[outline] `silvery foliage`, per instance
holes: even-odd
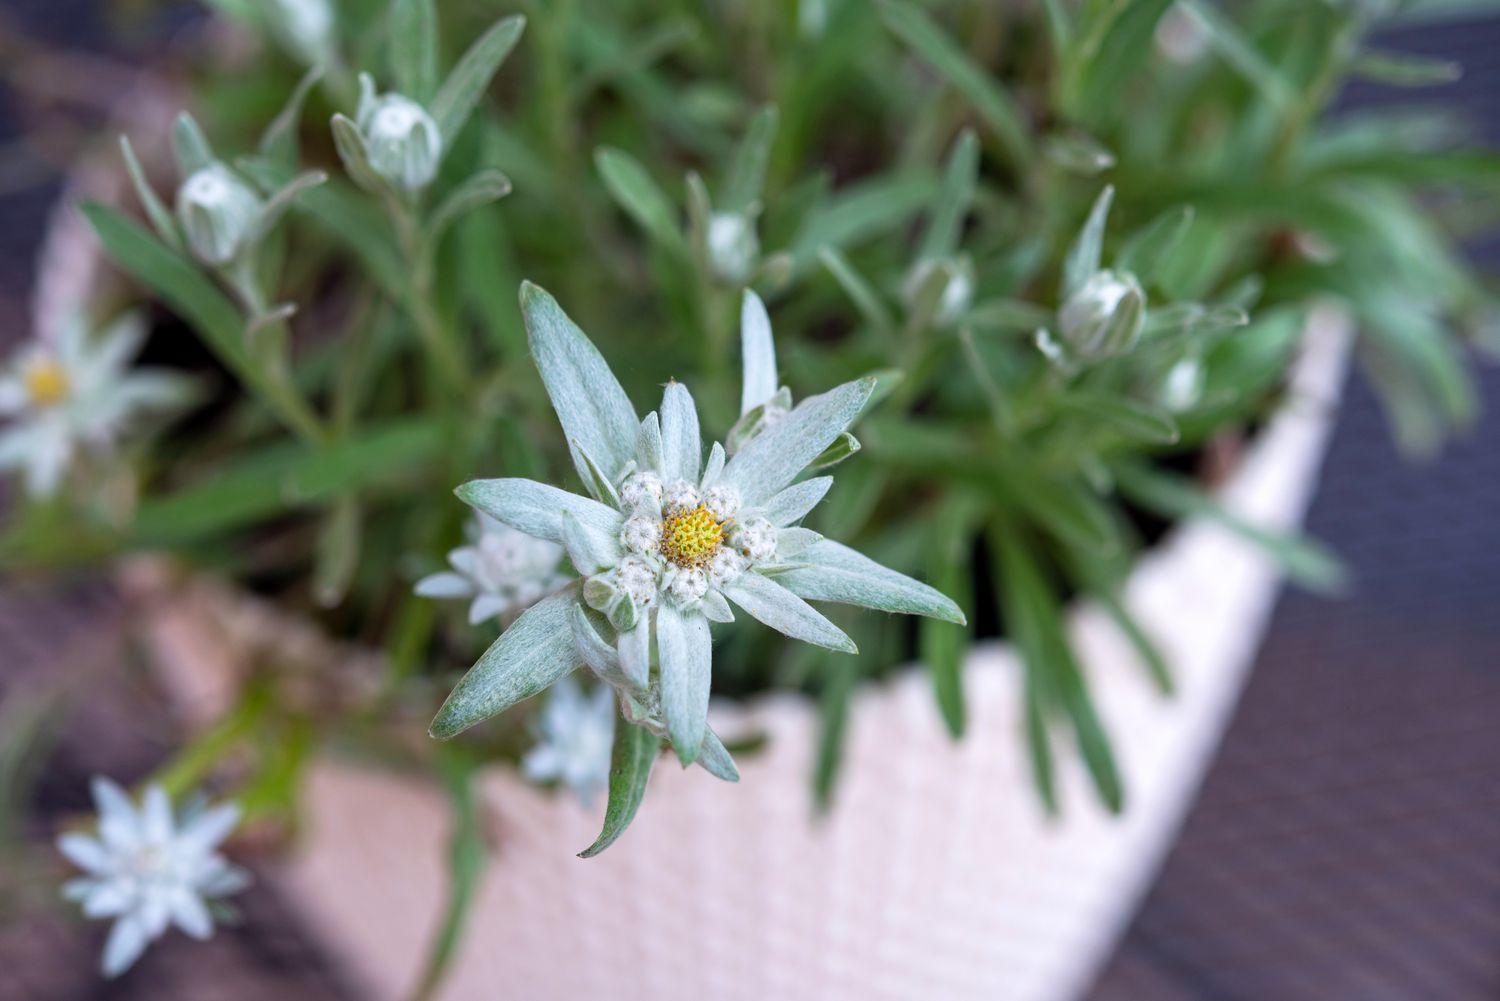
[[[558,568],[566,552],[561,545],[532,537],[481,513],[468,526],[469,544],[451,551],[447,557],[452,570],[438,572],[422,578],[415,586],[415,593],[421,596],[442,599],[470,598],[468,621],[473,625],[495,618],[508,620],[566,584],[571,579]]]
[[[575,794],[583,805],[588,806],[608,784],[616,717],[613,689],[599,684],[592,693],[585,694],[574,676],[567,676],[550,689],[538,722],[539,740],[521,761],[521,773],[532,782],[558,781]]]
[[[311,66],[326,60],[333,49],[336,17],[329,0],[269,0],[271,29],[297,58]]]
[[[112,978],[130,967],[149,945],[174,925],[193,938],[202,940],[212,936],[213,921],[207,901],[237,893],[249,884],[248,874],[227,862],[216,849],[238,824],[240,813],[234,804],[187,811],[175,818],[165,790],[154,784],[147,789],[138,809],[115,782],[96,776],[91,787],[99,817],[97,837],[75,832],[58,837],[58,851],[86,873],[63,886],[64,899],[78,902],[86,918],[115,919],[102,955],[102,972]]]
[[[98,338],[92,338],[81,318],[73,316],[52,339],[35,339],[21,347],[0,376],[0,418],[9,422],[0,432],[0,470],[15,469],[23,472],[27,490],[35,498],[54,496],[69,467],[84,448],[107,449],[132,419],[144,411],[169,408],[187,398],[187,380],[163,370],[128,368],[146,337],[144,321],[131,313],[106,328]]]
[[[1100,262],[1105,228],[1114,188],[1107,186],[1100,194],[1064,263],[1056,336],[1046,329],[1036,332],[1037,347],[1064,372],[1072,372],[1081,365],[1123,355],[1133,349],[1146,323],[1146,296],[1137,278],[1128,271],[1102,268]]]
[[[696,408],[685,385],[668,383],[660,409],[641,420],[597,349],[546,292],[528,282],[520,294],[533,356],[562,426],[588,497],[525,479],[478,480],[457,489],[460,499],[522,532],[563,545],[582,580],[543,600],[518,618],[453,690],[432,724],[433,735],[444,739],[537,693],[584,664],[618,692],[624,717],[668,739],[684,765],[697,761],[721,778],[736,775],[722,745],[706,726],[712,663],[709,623],[733,621],[732,605],[788,636],[837,651],[856,652],[850,638],[806,601],[811,598],[964,623],[964,615],[948,597],[799,525],[830,488],[832,477],[797,478],[843,435],[869,398],[875,380],[863,378],[810,398],[745,438],[732,458],[716,443],[705,461]],[[745,340],[746,369],[742,411],[748,412],[778,394],[774,350],[758,299],[746,292],[745,314],[757,318]]]

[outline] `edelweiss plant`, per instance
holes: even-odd
[[[933,589],[798,525],[832,487],[832,477],[797,479],[845,434],[872,395],[874,378],[847,383],[783,412],[765,412],[777,386],[775,357],[764,307],[753,292],[744,296],[744,415],[761,410],[753,432],[744,434],[732,458],[718,442],[705,455],[696,407],[685,385],[668,382],[660,409],[641,419],[595,347],[546,291],[526,283],[520,293],[532,354],[566,438],[587,497],[522,478],[478,480],[459,487],[457,496],[484,514],[527,535],[562,545],[582,579],[524,612],[452,691],[431,726],[433,736],[446,739],[540,691],[584,665],[619,692],[626,721],[669,741],[684,766],[698,761],[720,778],[737,779],[732,762],[706,723],[713,667],[710,622],[733,622],[732,605],[791,638],[848,654],[858,652],[850,638],[804,599],[830,601],[965,623],[958,605]],[[617,756],[640,754],[629,738],[617,742]],[[607,831],[591,853],[619,834]]]
[[[133,965],[146,948],[174,925],[193,938],[208,939],[214,930],[211,909],[223,897],[242,891],[250,882],[246,872],[228,863],[216,849],[238,824],[240,812],[232,803],[211,808],[198,806],[175,818],[166,792],[157,784],[147,787],[138,810],[117,783],[96,776],[91,787],[99,816],[97,837],[67,832],[58,839],[58,850],[87,874],[70,881],[63,889],[64,897],[79,903],[86,918],[114,920],[100,963],[105,977],[115,977]]]

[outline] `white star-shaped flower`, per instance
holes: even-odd
[[[448,557],[452,570],[431,574],[416,583],[415,594],[434,598],[470,598],[469,623],[476,624],[492,619],[513,617],[567,583],[569,578],[558,569],[565,551],[560,545],[530,536],[480,512],[469,528],[470,544],[451,551]]]
[[[64,898],[79,902],[86,918],[115,919],[102,956],[102,972],[113,978],[133,964],[147,947],[174,925],[197,940],[212,936],[213,922],[206,901],[238,892],[249,884],[247,873],[227,862],[216,849],[238,823],[239,809],[230,803],[175,818],[165,790],[153,785],[146,790],[138,810],[118,784],[97,776],[91,785],[99,816],[98,837],[69,832],[58,839],[59,851],[87,874],[64,885]]]
[[[539,741],[522,759],[521,771],[532,782],[560,781],[586,806],[607,785],[616,715],[613,690],[603,684],[586,696],[572,676],[563,679],[551,688],[539,721]]]

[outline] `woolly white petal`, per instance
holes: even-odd
[[[690,613],[685,614],[670,605],[663,605],[656,614],[656,635],[660,660],[663,708],[674,749],[684,765],[691,764],[700,752],[706,725],[711,678],[712,649],[708,622],[702,615]]]
[[[414,592],[417,596],[440,599],[447,599],[469,597],[475,594],[475,586],[469,579],[459,573],[444,571],[429,575],[419,580],[414,587]]]
[[[959,624],[965,624],[965,616],[955,603],[936,589],[883,566],[842,544],[824,538],[799,553],[797,559],[812,566],[791,570],[778,576],[776,583],[803,598],[849,604],[890,612],[921,615]]]
[[[743,372],[741,415],[767,402],[777,391],[776,364],[771,324],[763,302],[754,292],[747,289],[742,299],[741,322],[742,362]]]
[[[838,387],[826,393],[806,399],[783,418],[753,437],[728,461],[722,481],[739,488],[746,506],[756,506],[787,486],[843,432],[858,415],[874,388],[875,380],[867,377]]]
[[[660,414],[664,464],[663,475],[668,482],[679,479],[694,482],[699,480],[702,455],[702,444],[695,404],[687,388],[680,383],[672,382],[665,389]]]
[[[102,873],[110,866],[110,856],[103,845],[95,839],[80,833],[68,833],[58,837],[57,846],[62,854],[81,869],[93,873]]]
[[[106,978],[114,978],[135,963],[149,942],[149,937],[142,921],[137,915],[128,914],[119,918],[113,926],[106,942],[101,963],[101,971]]]
[[[623,520],[619,512],[597,501],[531,480],[514,478],[469,481],[455,491],[459,498],[479,510],[520,531],[537,538],[565,545],[561,514],[566,511],[573,515],[584,529],[597,537],[600,548],[606,548],[616,540]]]
[[[184,826],[178,837],[178,843],[187,850],[208,851],[218,846],[233,830],[240,820],[241,812],[236,804],[226,803],[204,811],[196,816]]]
[[[841,652],[858,653],[852,640],[825,617],[792,592],[758,573],[750,572],[741,575],[722,589],[726,597],[759,621],[793,638]]]

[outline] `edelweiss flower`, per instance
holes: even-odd
[[[602,685],[586,697],[573,677],[566,677],[552,687],[540,718],[540,739],[521,761],[521,773],[532,782],[561,781],[586,806],[608,782],[615,723],[613,690]]]
[[[102,958],[103,975],[113,977],[131,966],[149,944],[164,934],[171,923],[200,941],[211,936],[214,924],[204,900],[234,894],[248,885],[248,874],[230,864],[215,850],[239,821],[239,809],[231,803],[184,816],[176,822],[166,793],[158,786],[148,787],[138,811],[120,787],[106,778],[95,778],[91,787],[100,818],[98,838],[78,833],[63,834],[57,841],[60,852],[88,874],[64,885],[63,897],[80,903],[86,918],[115,918]]]
[[[35,341],[22,348],[5,373],[0,374],[0,417],[12,421],[0,434],[0,469],[23,469],[28,490],[35,497],[53,496],[81,446],[108,446],[127,421],[140,411],[169,405],[183,398],[184,381],[165,372],[148,369],[126,371],[146,335],[141,319],[130,315],[110,326],[95,343],[77,318],[64,326],[55,342]]]
[[[369,165],[377,174],[403,191],[410,193],[422,190],[435,178],[442,156],[444,139],[436,122],[426,108],[403,95],[396,93],[377,94],[374,80],[367,74],[360,74],[361,95],[355,119],[364,142]]]
[[[453,691],[433,723],[432,734],[445,738],[544,689],[583,663],[623,693],[622,706],[643,725],[660,722],[683,764],[723,752],[706,727],[712,656],[709,623],[732,621],[731,604],[788,636],[838,651],[855,652],[853,641],[804,599],[824,600],[964,622],[960,609],[941,593],[797,525],[830,489],[831,476],[795,481],[855,419],[873,390],[874,379],[861,379],[807,400],[745,440],[732,459],[715,443],[705,462],[696,409],[685,385],[668,383],[660,410],[641,420],[596,348],[547,293],[527,283],[521,295],[532,352],[570,445],[587,497],[524,479],[477,480],[458,488],[460,499],[527,534],[561,543],[584,580],[538,603],[504,633]],[[767,326],[764,342],[747,338],[747,401],[775,390],[775,363]],[[746,293],[746,314],[764,310]]]
[[[561,546],[528,535],[483,514],[478,514],[469,528],[471,544],[451,551],[447,557],[454,570],[434,573],[417,582],[414,592],[421,596],[435,598],[472,598],[468,618],[472,625],[494,618],[512,617],[565,584],[570,579],[557,568],[565,552]]]

